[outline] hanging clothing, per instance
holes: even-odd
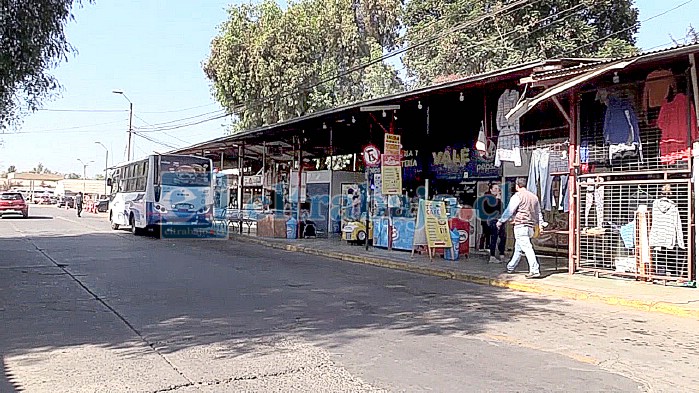
[[[547,149],[535,149],[532,154],[528,179],[527,189],[531,192],[539,197],[541,202],[541,208],[547,211],[551,211],[551,188],[552,178],[549,174],[549,165],[550,151]]]
[[[640,145],[639,125],[637,115],[630,102],[624,99],[611,96],[608,99],[603,132],[606,144],[628,144],[637,143]]]
[[[499,167],[501,162],[506,161],[514,162],[516,166],[521,166],[521,156],[519,151],[520,143],[520,124],[518,116],[513,116],[508,120],[506,116],[517,104],[519,100],[519,91],[508,89],[503,92],[498,101],[496,117],[496,123],[498,131],[498,140],[496,154],[495,165]]]
[[[696,112],[693,104],[685,94],[678,93],[671,102],[665,102],[661,108],[657,123],[662,132],[661,135],[660,146],[661,162],[671,164],[679,160],[687,160],[691,157],[690,144],[697,139],[698,135],[696,120]],[[689,140],[688,125],[691,127],[691,140]],[[690,119],[688,119],[688,110],[692,110],[689,115]]]
[[[645,84],[643,95],[643,106],[645,109],[661,107],[666,101],[671,87],[675,92],[677,89],[674,74],[669,70],[657,70],[650,73],[647,77]]]
[[[565,213],[569,213],[569,202],[570,194],[569,179],[569,175],[561,175],[560,178],[559,202],[558,207],[559,211],[563,211]]]
[[[651,250],[649,244],[649,239],[648,228],[650,220],[648,210],[646,205],[640,205],[636,212],[636,217],[634,222],[636,223],[636,237],[638,241],[635,246],[635,253],[637,269],[637,272],[643,276],[649,275],[652,271],[652,261]]]
[[[661,247],[671,249],[678,245],[681,249],[685,249],[682,225],[682,221],[680,217],[678,208],[675,202],[665,197],[664,197],[653,202],[652,213],[652,225],[649,237],[649,243],[650,247]]]
[[[521,149],[518,147],[509,149],[505,149],[497,148],[495,157],[495,161],[494,165],[497,167],[501,166],[502,162],[513,162],[514,166],[518,167],[522,166],[522,162]]]
[[[477,140],[475,146],[476,151],[480,153],[481,154],[485,154],[487,151],[487,141],[484,128],[484,123],[482,120]]]
[[[624,244],[627,249],[634,249],[635,247],[636,221],[633,221],[629,223],[620,227],[619,231],[621,237]]]
[[[587,186],[585,201],[585,227],[590,227],[589,222],[589,214],[594,204],[596,215],[596,227],[601,227],[603,222],[604,214],[604,186],[596,186],[588,180],[591,184]]]

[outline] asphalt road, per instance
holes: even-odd
[[[33,392],[188,392],[289,391],[589,392],[696,391],[699,386],[699,322],[599,305],[526,294],[257,247],[233,241],[171,241],[133,236],[124,231],[111,231],[105,218],[87,214],[79,220],[72,210],[31,206],[32,219],[0,219],[0,355],[3,367],[0,376],[0,392],[22,391]]]

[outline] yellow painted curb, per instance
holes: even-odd
[[[609,295],[599,295],[583,291],[557,287],[535,282],[521,282],[490,278],[456,271],[415,265],[408,263],[388,260],[380,258],[315,249],[292,244],[282,244],[248,236],[234,238],[234,240],[256,244],[271,248],[326,257],[332,259],[364,264],[373,266],[462,281],[482,285],[530,293],[553,296],[580,301],[589,301],[628,308],[642,311],[666,314],[674,316],[691,318],[699,320],[699,310],[668,303],[659,303],[625,298]]]

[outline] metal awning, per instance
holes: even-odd
[[[542,93],[532,98],[527,98],[522,100],[508,113],[505,116],[508,120],[513,117],[519,118],[532,109],[541,102],[565,92],[588,81],[601,76],[609,72],[623,69],[636,61],[638,59],[632,59],[605,65],[605,66],[578,76],[547,89]]]

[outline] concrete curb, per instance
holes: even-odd
[[[492,278],[446,269],[413,265],[408,263],[374,257],[370,257],[340,252],[328,251],[291,244],[283,244],[249,236],[237,236],[232,240],[255,244],[270,248],[319,256],[328,258],[380,267],[455,280],[524,292],[555,296],[578,301],[589,301],[628,308],[642,311],[666,314],[681,317],[685,317],[699,320],[699,310],[678,304],[638,300],[610,295],[603,295],[585,291],[548,285],[540,281],[522,282]]]

